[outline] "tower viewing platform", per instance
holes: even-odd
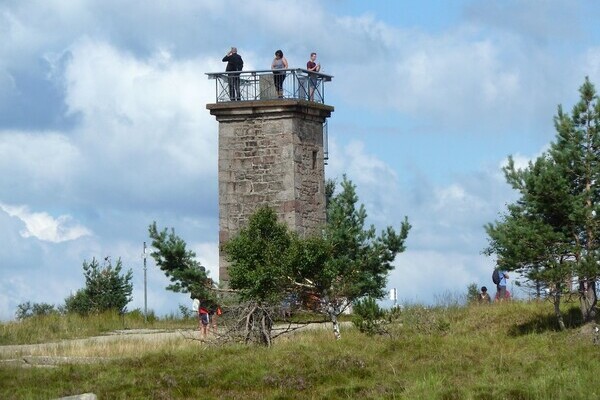
[[[325,83],[332,81],[333,76],[301,69],[282,69],[278,70],[263,70],[215,73],[207,73],[208,77],[215,80],[216,103],[235,101],[257,101],[277,99],[290,99],[305,100],[321,104],[325,104]]]
[[[220,255],[219,276],[221,281],[228,282],[227,263],[222,246],[245,225],[254,211],[261,206],[268,205],[276,211],[278,218],[301,236],[319,233],[325,222],[325,181],[324,168],[327,152],[326,121],[334,110],[332,106],[324,104],[325,84],[332,80],[332,76],[300,69],[207,73],[208,77],[215,80],[216,101],[206,106],[219,123],[218,140],[219,230]]]

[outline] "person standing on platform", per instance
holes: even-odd
[[[307,63],[307,70],[311,72],[320,72],[320,68],[321,68],[320,64],[316,62],[317,54],[314,52],[312,52],[309,60]],[[309,100],[314,102],[314,93],[316,88],[318,84],[318,78],[310,73],[308,82],[309,84]]]
[[[283,98],[283,83],[285,79],[286,75],[286,71],[276,71],[279,70],[288,69],[288,64],[287,60],[284,56],[282,50],[277,50],[275,53],[275,57],[272,63],[271,68],[274,72],[274,84],[279,98]]]
[[[241,101],[240,84],[240,76],[239,72],[243,70],[243,61],[241,56],[237,52],[237,47],[231,47],[231,49],[227,55],[221,60],[226,63],[227,61],[226,72],[235,72],[228,75],[229,96],[231,101]]]

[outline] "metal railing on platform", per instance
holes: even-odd
[[[301,69],[282,69],[278,70],[265,70],[215,73],[207,73],[209,79],[216,79],[216,102],[269,100],[274,99],[300,99],[324,104],[325,82],[331,81],[333,76]]]

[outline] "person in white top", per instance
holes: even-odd
[[[195,298],[193,299],[192,308],[196,313],[196,317],[198,320],[198,325],[200,331],[201,329],[201,323],[199,310],[200,306],[200,302],[199,299]]]

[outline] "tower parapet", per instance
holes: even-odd
[[[302,69],[283,69],[275,71],[267,70],[211,73],[207,73],[208,77],[215,80],[216,103],[235,101],[247,101],[268,100],[282,98],[304,100],[324,104],[325,100],[325,84],[331,81],[334,76]],[[232,90],[234,86],[236,90]]]

